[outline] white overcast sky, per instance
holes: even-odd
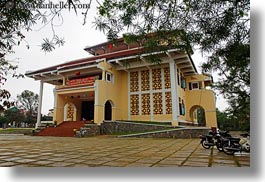
[[[49,25],[39,30],[38,29],[42,26],[38,25],[33,27],[33,31],[27,32],[23,32],[30,47],[30,49],[26,49],[26,43],[21,43],[20,46],[15,48],[15,54],[10,56],[11,61],[18,62],[19,67],[17,71],[24,74],[26,71],[39,69],[51,66],[68,61],[90,56],[90,54],[83,50],[84,47],[94,45],[106,41],[106,36],[98,30],[96,30],[92,23],[96,14],[96,9],[95,4],[92,4],[91,8],[87,17],[87,23],[83,26],[83,17],[81,14],[82,10],[77,10],[78,15],[75,14],[73,10],[70,13],[67,9],[63,13],[64,22],[62,26],[56,27],[55,31],[60,37],[64,37],[66,42],[63,47],[56,48],[53,52],[44,54],[39,48],[43,38],[52,36],[51,29]],[[17,95],[22,93],[26,89],[39,94],[39,81],[34,81],[33,79],[25,77],[24,79],[19,79],[9,78],[4,87],[11,92],[12,96],[15,99]],[[53,94],[54,85],[44,84],[44,89],[42,111],[43,114],[47,114],[49,110],[53,108],[54,99]],[[204,61],[200,53],[195,53],[192,57],[197,68],[200,72],[199,65]],[[228,105],[223,100],[218,97],[217,100],[217,107],[222,110]]]

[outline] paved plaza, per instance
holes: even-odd
[[[229,167],[250,167],[250,154],[238,154],[234,156],[230,156],[218,151],[216,148],[212,149],[204,149],[200,144],[200,139],[165,139],[143,138],[118,138],[111,136],[101,136],[86,138],[56,137],[46,137],[17,135],[0,135],[0,167],[11,167],[15,166],[28,167],[214,167],[218,166]]]

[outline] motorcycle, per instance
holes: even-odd
[[[207,132],[209,133],[205,135],[200,135],[201,142],[200,140],[200,142],[202,146],[206,149],[208,149],[213,146],[216,146],[219,151],[223,151],[223,138],[231,137],[231,134],[230,136],[229,131],[221,131],[218,129],[213,129],[213,128]]]
[[[223,149],[224,153],[229,154],[227,155],[232,155],[236,152],[250,152],[250,137],[249,133],[243,133],[245,134],[241,134],[242,138],[229,138],[223,139],[224,144],[223,145]]]

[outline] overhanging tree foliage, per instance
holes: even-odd
[[[215,88],[227,99],[230,106],[231,107],[227,110],[234,115],[239,122],[244,123],[249,122],[250,118],[250,44],[245,44],[238,42],[236,42],[222,49],[217,50],[211,57],[210,55],[208,62],[203,65],[203,69],[207,70],[211,69],[217,72],[221,78],[214,84],[214,88]]]
[[[42,2],[42,0],[2,0],[0,3],[0,83],[1,81],[0,90],[0,110],[4,110],[14,105],[14,102],[9,100],[11,96],[8,90],[4,89],[3,86],[7,79],[8,74],[12,74],[12,76],[18,78],[24,75],[16,73],[17,65],[15,65],[9,60],[5,57],[15,52],[12,47],[20,45],[22,41],[26,42],[26,45],[29,49],[29,46],[25,40],[25,36],[22,33],[22,31],[29,31],[34,24],[36,24],[36,20],[38,19],[37,15],[41,16],[41,12],[35,8],[38,4]]]
[[[95,20],[95,24],[98,29],[106,33],[109,40],[114,40],[126,31],[125,38],[136,41],[142,37],[146,37],[147,34],[155,32],[179,32],[180,41],[175,43],[176,47],[181,42],[186,44],[182,48],[189,53],[188,49],[189,44],[193,47],[197,47],[208,56],[208,60],[202,65],[202,71],[207,72],[214,71],[221,75],[221,79],[216,81],[214,87],[227,98],[230,104],[230,109],[239,120],[249,121],[249,116],[250,110],[249,106],[250,98],[250,43],[250,0],[210,0],[206,1],[200,0],[104,0],[100,5],[98,9],[99,15]],[[151,36],[148,41],[153,41]]]
[[[237,39],[245,43],[249,43],[249,16],[250,4],[249,0],[244,0],[240,1],[236,0],[211,0],[207,1],[199,0],[136,0],[105,0],[99,7],[99,17],[95,17],[95,23],[98,29],[104,31],[110,39],[114,39],[118,37],[121,32],[132,33],[132,38],[136,39],[135,35],[145,35],[151,32],[175,30],[183,30],[187,33],[188,39],[194,45],[199,45],[203,51],[211,51],[214,49],[224,47],[228,41],[233,41]]]
[[[23,74],[16,74],[17,65],[14,65],[13,62],[7,59],[7,56],[14,53],[14,47],[23,44],[29,49],[30,47],[23,32],[28,31],[32,31],[34,26],[38,23],[42,25],[41,29],[46,26],[51,26],[52,37],[48,38],[43,38],[43,43],[40,42],[41,46],[41,50],[45,52],[50,52],[56,48],[56,46],[61,46],[65,43],[64,39],[58,36],[55,31],[55,27],[63,24],[62,11],[69,11],[73,8],[76,12],[76,5],[80,4],[80,1],[68,0],[60,1],[66,4],[68,8],[65,9],[64,7],[47,9],[41,9],[40,7],[51,2],[50,0],[1,0],[0,3],[0,112],[14,105],[14,102],[10,101],[11,93],[2,87],[7,80],[7,76],[11,74],[14,77],[23,77]],[[89,6],[87,7],[82,14],[85,18],[88,12]],[[53,2],[54,3],[60,3],[58,2]],[[91,3],[91,1],[86,3]]]

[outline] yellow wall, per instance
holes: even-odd
[[[197,106],[199,106],[203,108],[205,112],[206,122],[206,126],[210,127],[214,126],[216,127],[217,126],[216,111],[215,103],[215,99],[213,91],[204,89],[200,89],[202,90],[190,90],[186,92],[187,97],[186,98],[186,120],[188,121],[192,121],[192,113]]]
[[[183,87],[182,89],[180,85],[177,86],[178,92],[178,97],[182,98],[180,99],[182,100],[183,98],[185,106],[186,107],[186,90],[185,92],[186,88],[184,91]],[[179,113],[178,116],[180,120],[185,120],[185,116],[181,115],[180,116],[179,110],[179,108],[177,112]],[[186,108],[185,107],[185,109],[186,112]],[[180,98],[176,98],[178,99]]]
[[[105,61],[103,61],[98,64],[98,68],[102,70],[103,79],[105,78],[106,72],[113,73],[114,81],[110,82],[105,80],[96,80],[95,83],[96,88],[85,88],[73,90],[57,91],[57,104],[54,110],[54,119],[58,124],[64,120],[64,107],[67,102],[71,102],[76,105],[77,110],[76,119],[81,121],[81,105],[82,101],[77,99],[72,99],[68,98],[66,99],[65,95],[69,94],[78,93],[83,92],[81,93],[96,92],[94,96],[98,98],[95,98],[94,117],[94,122],[100,124],[104,119],[105,102],[110,101],[112,104],[112,120],[128,120],[128,100],[130,99],[128,96],[128,72],[124,71],[117,71],[113,66]],[[184,100],[185,108],[185,116],[178,115],[179,121],[192,121],[191,113],[196,107],[200,106],[205,110],[206,116],[206,125],[210,127],[213,126],[217,126],[215,103],[215,97],[213,91],[207,90],[203,88],[199,90],[189,90],[189,82],[204,81],[205,79],[209,79],[209,77],[204,75],[194,75],[192,76],[185,77],[186,81],[186,89],[182,89],[180,85],[177,86],[178,92],[178,97]],[[172,114],[167,114],[165,115],[153,115],[153,118],[149,115],[131,115],[129,120],[151,121],[172,121]]]
[[[114,77],[114,81],[112,82],[107,81],[103,80],[97,80],[96,83],[98,94],[98,102],[95,106],[95,110],[94,121],[96,123],[101,123],[104,119],[104,111],[105,103],[109,100],[113,104],[112,111],[112,120],[126,120],[128,117],[128,73],[124,71],[117,71],[109,64],[105,62],[101,62],[100,65],[106,72],[108,72],[112,73]]]
[[[130,120],[135,121],[172,121],[172,114],[164,114],[166,115],[160,114],[162,115],[153,115],[153,118],[151,118],[151,115],[131,115]]]
[[[131,115],[130,118],[130,120],[135,121],[150,121],[151,120],[151,116],[149,115]]]
[[[190,82],[203,81],[210,78],[208,77],[210,76],[208,76],[201,74],[197,74],[199,75],[194,75],[185,77],[187,83]],[[187,86],[188,88],[188,85]]]
[[[192,121],[192,113],[196,108],[201,107],[203,108],[205,112],[206,124],[207,127],[216,127],[217,125],[216,111],[215,98],[214,91],[210,90],[204,88],[204,81],[210,79],[209,76],[203,75],[194,75],[186,77],[186,86],[187,88],[185,89],[186,97],[185,119],[188,121]],[[189,82],[202,82],[202,88],[198,90],[189,90]]]
[[[155,122],[156,121],[172,121],[172,114],[166,114],[164,115],[154,115],[153,117]]]
[[[64,98],[66,97],[59,94],[57,94],[57,105],[54,109],[54,115],[53,120],[57,122],[57,124],[59,124],[64,121],[64,107],[67,103],[71,103],[75,105],[76,109],[76,116],[73,117],[76,118],[77,122],[79,120],[81,120],[81,100],[68,98]]]

